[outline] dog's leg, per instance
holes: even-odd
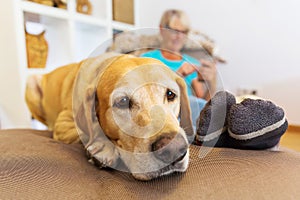
[[[120,157],[119,152],[115,145],[109,140],[106,138],[99,137],[95,139],[91,145],[87,147],[87,151],[88,157],[91,157],[90,161],[91,161],[97,166],[101,168],[102,167],[109,167],[113,168],[117,166],[119,163],[119,159]]]
[[[63,110],[59,115],[57,119],[56,120],[53,132],[53,138],[57,140],[59,140],[65,143],[76,143],[80,142],[80,139],[76,129],[72,112],[69,110]]]
[[[116,146],[112,141],[107,138],[102,130],[99,125],[98,119],[96,116],[96,112],[94,108],[95,106],[95,99],[93,90],[87,90],[85,102],[85,106],[82,104],[77,107],[77,111],[75,111],[74,120],[79,131],[80,137],[86,149],[88,157],[89,157],[91,162],[93,162],[96,166],[101,167],[109,167],[114,168],[119,162],[119,152]]]
[[[42,100],[43,94],[41,85],[42,79],[42,75],[33,75],[29,77],[28,77],[26,85],[25,99],[29,109],[33,117],[43,123],[46,124],[46,121],[43,116],[44,116],[44,110],[42,106]]]

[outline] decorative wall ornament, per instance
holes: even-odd
[[[47,59],[48,55],[48,44],[45,38],[45,32],[46,32],[42,25],[41,25],[37,23],[28,23],[27,21],[25,31],[27,58],[28,68],[45,68],[46,66]]]
[[[77,4],[76,8],[77,12],[90,15],[92,14],[92,4],[88,1],[90,0],[77,0]]]

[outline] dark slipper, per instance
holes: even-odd
[[[230,137],[227,141],[229,146],[233,148],[246,149],[267,149],[273,147],[279,143],[281,137],[285,132],[288,126],[288,123],[285,116],[284,110],[276,105],[270,101],[264,100],[245,99],[241,103],[233,105],[230,109],[228,121],[228,132]]]
[[[227,121],[229,111],[232,105],[236,103],[235,97],[231,93],[224,91],[220,91],[213,96],[206,104],[200,114],[199,118],[197,122],[197,130],[195,140],[195,144],[200,145],[221,147],[226,141],[227,136],[222,134],[227,130]]]

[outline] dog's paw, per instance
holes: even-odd
[[[220,91],[207,102],[207,103],[201,112],[199,118],[197,122],[197,131],[195,141],[196,145],[197,144],[208,146],[213,146],[222,147],[226,144],[226,140],[227,134],[223,134],[227,131],[227,120],[229,111],[232,105],[236,103],[235,97],[231,93],[224,91]]]
[[[86,150],[87,150],[88,157],[90,158],[90,161],[98,167],[108,167],[112,168],[116,167],[119,161],[119,156],[120,158],[119,152],[115,145],[112,142],[108,141],[103,141],[97,140],[92,143],[92,144],[88,146]]]
[[[285,116],[284,110],[276,105],[270,101],[264,100],[245,99],[240,103],[232,106],[229,114],[228,127],[228,131],[231,139],[230,140],[231,145],[233,148],[250,149],[267,149],[276,146],[279,142],[281,137],[285,132],[288,126],[288,123]]]

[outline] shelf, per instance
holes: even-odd
[[[73,49],[75,60],[75,61],[79,61],[88,58],[94,50],[103,44],[108,38],[107,32],[107,28],[106,27],[100,28],[99,27],[92,29],[88,29],[82,28],[82,24],[80,24],[76,23],[74,29],[75,27],[74,36],[73,40],[74,39],[73,43],[77,45],[75,49]]]
[[[69,18],[69,14],[67,10],[53,7],[48,6],[32,2],[24,1],[22,1],[21,4],[21,9],[25,12],[41,15],[50,17],[63,19],[67,19]]]
[[[80,61],[89,57],[93,57],[103,53],[113,44],[113,31],[127,31],[134,30],[138,24],[137,5],[137,0],[118,0],[119,6],[128,7],[127,1],[131,2],[131,10],[126,9],[119,12],[118,7],[115,7],[115,14],[123,14],[131,16],[132,20],[128,21],[123,21],[124,17],[120,15],[116,18],[113,12],[113,3],[116,3],[116,0],[89,0],[92,6],[92,11],[91,15],[82,14],[77,12],[77,0],[67,0],[67,9],[53,7],[33,2],[29,0],[13,0],[11,8],[7,8],[12,10],[15,20],[11,20],[16,31],[17,55],[17,66],[16,73],[21,74],[20,78],[21,86],[21,91],[24,96],[25,90],[26,80],[28,76],[36,74],[45,74],[61,66]],[[43,36],[47,42],[48,46],[46,65],[44,68],[28,68],[26,40],[25,27],[28,22],[39,23],[45,32]],[[27,109],[22,111],[18,110],[16,114],[18,117],[20,112],[27,113],[26,120],[31,117]],[[31,33],[31,36],[41,31],[38,29]],[[39,42],[39,38],[30,37]],[[40,46],[37,42],[35,47]],[[135,25],[130,24],[132,21]]]
[[[134,25],[121,22],[115,21],[113,21],[112,24],[112,28],[115,29],[125,31],[134,30],[136,27]]]
[[[109,19],[110,14],[111,10],[110,11],[109,7],[111,3],[111,0],[89,0],[92,6],[92,12],[91,16],[96,18],[103,19]]]
[[[48,44],[48,54],[46,67],[42,69],[37,69],[27,68],[30,73],[40,73],[49,71],[63,65],[73,62],[79,61],[88,57],[96,50],[101,53],[105,51],[107,44],[113,39],[113,30],[122,31],[130,31],[135,29],[135,25],[113,20],[112,11],[113,13],[113,5],[117,5],[115,0],[90,0],[93,7],[91,16],[76,12],[76,0],[68,0],[68,9],[57,8],[25,0],[18,0],[20,4],[19,8],[23,17],[23,22],[34,22],[42,24],[45,28],[45,38]],[[128,0],[131,4],[133,10],[134,0]],[[119,1],[119,5],[125,5],[123,1]],[[116,11],[121,7],[116,6],[115,11]],[[135,16],[133,12],[131,16]],[[25,59],[24,63],[27,63]]]
[[[83,23],[89,25],[102,27],[106,26],[104,27],[108,26],[108,24],[107,20],[106,20],[92,16],[78,13],[76,13],[73,15],[73,19],[77,22]]]
[[[38,75],[45,74],[45,71],[47,73],[48,72],[46,68],[28,68],[27,73],[28,77],[30,75]]]

